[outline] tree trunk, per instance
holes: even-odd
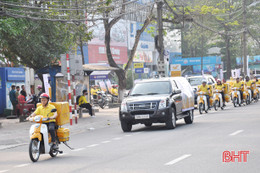
[[[80,47],[82,59],[82,64],[84,65],[85,64],[84,61],[84,56],[83,47],[83,43],[80,35]]]
[[[118,89],[119,93],[119,102],[123,102],[122,101],[124,97],[124,92],[126,88],[126,72],[122,69],[121,69],[117,71],[116,72],[118,78],[119,84],[119,91]]]
[[[42,83],[42,91],[45,92],[44,83],[43,78],[43,74],[38,73],[37,75],[41,81]]]
[[[226,59],[227,65],[226,63],[227,67],[227,78],[228,80],[231,76],[231,64],[230,49],[230,37],[228,36],[226,36]]]

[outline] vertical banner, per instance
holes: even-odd
[[[223,69],[220,69],[220,80],[223,81]]]
[[[48,74],[43,74],[43,79],[44,83],[45,93],[47,93],[49,96],[49,87],[48,78]]]

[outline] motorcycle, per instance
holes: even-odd
[[[251,87],[246,87],[246,89],[243,93],[243,100],[248,106],[251,102],[252,98],[252,94],[250,88]]]
[[[217,112],[218,108],[221,108],[223,111],[224,107],[224,104],[221,93],[223,91],[221,90],[215,90],[214,93],[213,97],[214,103],[214,108]]]
[[[37,123],[31,126],[30,131],[30,139],[31,139],[29,147],[29,155],[32,162],[37,162],[40,156],[40,154],[50,154],[51,157],[56,157],[58,153],[62,154],[63,152],[58,149],[58,146],[56,150],[52,147],[51,138],[50,134],[49,134],[47,125],[43,123],[49,120],[49,118],[45,118],[40,115],[38,115],[32,118],[29,118],[29,121]],[[65,142],[69,140],[69,129],[65,128],[57,127],[56,130],[56,137],[55,141],[57,146],[62,142],[68,147],[71,149],[73,149]],[[50,113],[47,114],[49,114],[57,111],[56,109],[52,109]]]
[[[97,98],[97,102],[99,106],[103,109],[106,107],[104,106],[107,106],[109,102],[109,99],[104,91],[98,91],[97,94],[98,94]]]
[[[259,90],[256,83],[253,83],[252,87],[251,88],[253,92],[252,96],[253,94],[253,98],[254,102],[258,102],[259,98]]]
[[[236,87],[235,87],[233,88],[232,89],[232,99],[234,107],[237,107],[239,105],[240,107],[242,103],[240,91],[240,88]]]
[[[198,94],[197,101],[200,114],[204,113],[202,112],[205,111],[205,113],[208,113],[209,106],[207,102],[206,92],[201,91],[196,93]]]

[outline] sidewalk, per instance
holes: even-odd
[[[88,113],[84,113],[82,118],[78,119],[78,124],[75,124],[75,120],[73,120],[73,125],[67,124],[62,127],[69,128],[70,130],[71,135],[84,132],[85,131],[90,131],[107,127],[118,124],[119,122],[118,113],[119,109],[117,108],[112,108],[110,109],[99,109],[99,112],[95,112],[96,116],[94,117],[90,117]],[[0,118],[1,127],[0,128],[0,150],[15,147],[21,145],[23,145],[28,144],[29,140],[29,131],[30,127],[32,124],[31,122],[27,122],[19,123],[19,119],[6,119]]]

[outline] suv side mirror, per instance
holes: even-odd
[[[180,94],[181,92],[181,90],[180,89],[176,89],[172,92],[171,96],[175,95],[176,94]]]

